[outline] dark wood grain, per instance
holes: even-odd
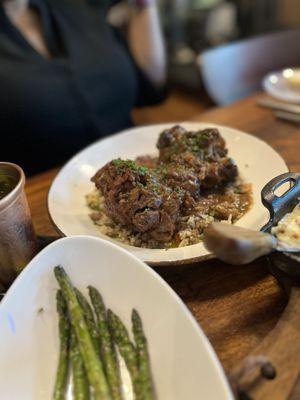
[[[205,93],[199,93],[199,97],[191,96],[184,92],[177,90],[172,90],[165,101],[163,103],[156,106],[137,108],[132,112],[133,119],[136,125],[142,125],[169,122],[177,122],[191,119],[202,112],[213,106],[212,102]]]
[[[300,172],[300,159],[299,155],[300,147],[300,125],[276,119],[271,111],[257,106],[255,101],[259,98],[266,98],[260,92],[254,95],[226,107],[214,108],[209,111],[199,115],[192,120],[207,122],[211,122],[236,128],[252,134],[263,140],[272,146],[285,160],[290,170],[296,172]]]
[[[193,265],[163,268],[157,270],[185,302],[205,331],[214,347],[224,366],[228,370],[244,357],[272,330],[279,318],[286,304],[287,299],[283,291],[272,276],[268,274],[267,265],[267,259],[263,258],[247,266],[232,266],[213,260]],[[300,141],[300,127],[289,123],[276,120],[270,111],[260,108],[255,105],[256,98],[262,94],[258,94],[225,108],[217,108],[200,115],[196,120],[218,123],[234,127],[256,135],[270,144],[283,156],[292,171],[300,171],[300,159],[299,155]],[[50,235],[55,233],[47,213],[46,200],[48,190],[52,180],[58,171],[54,170],[32,178],[28,180],[26,189],[33,216],[34,224],[38,234]]]
[[[240,380],[238,384],[240,388],[248,393],[250,397],[256,400],[281,400],[288,399],[292,394],[296,396],[297,390],[297,381],[299,374],[300,333],[300,315],[298,311],[300,306],[300,287],[292,287],[290,295],[290,299],[288,304],[276,326],[258,345],[251,354],[251,359],[262,356],[271,362],[275,372],[276,379],[262,379],[259,367],[247,372]],[[245,359],[242,362],[242,369],[245,364]]]
[[[32,216],[35,230],[37,234],[44,235],[57,235],[57,232],[53,226],[50,220],[48,212],[47,203],[47,198],[48,192],[52,182],[58,171],[58,169],[54,169],[49,171],[42,174],[37,175],[28,179],[25,188],[26,193],[31,211]]]

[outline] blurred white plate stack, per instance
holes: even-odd
[[[266,92],[272,96],[278,99],[288,102],[296,103],[300,103],[300,68],[288,68],[283,70],[269,73],[263,80],[263,87]]]

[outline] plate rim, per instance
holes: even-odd
[[[293,97],[292,99],[289,94],[285,95],[279,94],[274,93],[272,89],[270,89],[271,82],[270,81],[270,77],[273,75],[278,75],[282,76],[283,72],[283,71],[288,68],[283,68],[283,69],[272,71],[268,73],[263,77],[262,82],[263,89],[271,96],[280,100],[290,102],[294,104],[300,104],[300,91],[297,92],[296,90],[288,89],[293,93],[294,93],[297,98],[298,96],[298,99]],[[299,69],[300,71],[300,68],[293,67],[290,69]]]
[[[224,394],[230,400],[234,400],[233,392],[230,383],[229,379],[226,374],[223,366],[213,346],[201,325],[197,320],[184,302],[177,293],[162,277],[143,261],[129,251],[112,242],[110,242],[102,238],[88,235],[77,235],[75,236],[63,237],[50,244],[37,253],[33,258],[23,269],[11,285],[0,303],[0,315],[3,308],[4,310],[7,303],[18,289],[24,279],[34,271],[39,268],[39,259],[41,259],[55,247],[63,246],[64,243],[69,242],[95,242],[98,247],[104,246],[111,247],[115,251],[123,254],[123,256],[130,258],[135,263],[145,270],[145,274],[148,274],[156,280],[157,284],[163,287],[177,304],[180,308],[181,312],[185,314],[193,330],[197,331],[197,337],[202,343],[206,350],[214,368],[214,374],[217,378]]]
[[[128,128],[118,132],[112,135],[101,138],[95,141],[79,151],[63,164],[52,181],[48,191],[46,205],[49,218],[55,229],[62,237],[79,236],[81,234],[68,235],[63,232],[58,226],[51,214],[50,207],[51,209],[50,202],[51,191],[60,175],[65,169],[74,163],[81,155],[81,154],[86,152],[91,148],[101,142],[112,139],[127,133],[128,132],[137,131],[144,128],[159,127],[157,126],[165,127],[161,129],[166,129],[171,126],[178,125],[192,125],[197,126],[202,125],[206,125],[220,129],[224,128],[229,129],[237,133],[245,135],[255,141],[257,141],[270,149],[275,153],[282,163],[285,169],[282,173],[290,171],[283,157],[270,145],[262,139],[250,133],[242,131],[242,130],[225,125],[217,124],[213,122],[201,121],[183,121],[181,122],[176,122],[158,123],[146,125],[142,125]],[[148,260],[140,260],[153,267],[158,267],[181,266],[209,260],[215,258],[215,256],[208,252],[209,253],[187,258],[183,258],[175,260],[162,260],[158,261]],[[118,245],[116,241],[105,240],[104,235],[98,237],[111,243]],[[136,248],[133,246],[124,247],[120,245],[118,246],[130,252],[130,247]],[[193,246],[195,246],[202,243],[198,243]]]

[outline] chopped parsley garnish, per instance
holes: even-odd
[[[138,164],[131,160],[123,160],[120,158],[112,160],[112,162],[117,168],[117,173],[121,173],[124,167],[125,168],[130,168],[130,169],[139,173],[144,174],[148,172],[149,171],[147,167],[138,165]]]

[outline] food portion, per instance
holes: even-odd
[[[97,190],[87,196],[87,203],[93,211],[91,217],[102,233],[135,246],[153,248],[166,248],[184,246],[197,243],[201,240],[204,228],[214,220],[237,221],[251,206],[251,186],[242,182],[238,175],[237,167],[228,155],[224,140],[217,129],[206,129],[199,131],[188,131],[178,125],[173,128],[163,131],[158,138],[157,146],[159,153],[157,157],[145,156],[138,157],[135,161],[118,159],[113,160],[98,171],[92,179]]]
[[[159,150],[158,164],[167,168],[166,177],[162,176],[171,187],[182,187],[193,195],[199,195],[203,189],[216,188],[232,181],[237,175],[237,168],[231,159],[227,157],[227,151],[224,140],[217,129],[207,129],[200,131],[190,132],[179,126],[176,126],[171,129],[162,132],[158,140],[157,146]],[[193,182],[192,188],[184,186],[186,181]]]
[[[278,240],[290,246],[300,247],[300,202],[293,210],[291,213],[286,214],[282,220],[278,224],[276,227],[273,227],[271,233],[276,236]]]
[[[83,400],[120,400],[124,399],[122,376],[120,368],[120,356],[123,359],[130,375],[135,400],[150,400],[155,398],[147,340],[143,328],[141,317],[136,310],[132,310],[132,331],[134,342],[130,340],[129,332],[119,317],[112,310],[107,310],[101,295],[97,289],[91,286],[88,287],[90,299],[92,306],[79,290],[74,287],[65,271],[62,267],[58,266],[53,270],[60,287],[56,296],[59,321],[60,352],[53,396],[53,400],[62,400],[67,398],[70,371],[72,379],[73,398]]]
[[[102,194],[105,200],[105,206],[107,214],[116,222],[123,226],[126,226],[134,232],[146,233],[151,237],[159,241],[165,241],[170,240],[174,233],[175,229],[175,225],[178,218],[182,201],[182,195],[164,184],[154,172],[129,160],[125,161],[118,159],[109,163],[100,170],[92,179],[98,189]]]

